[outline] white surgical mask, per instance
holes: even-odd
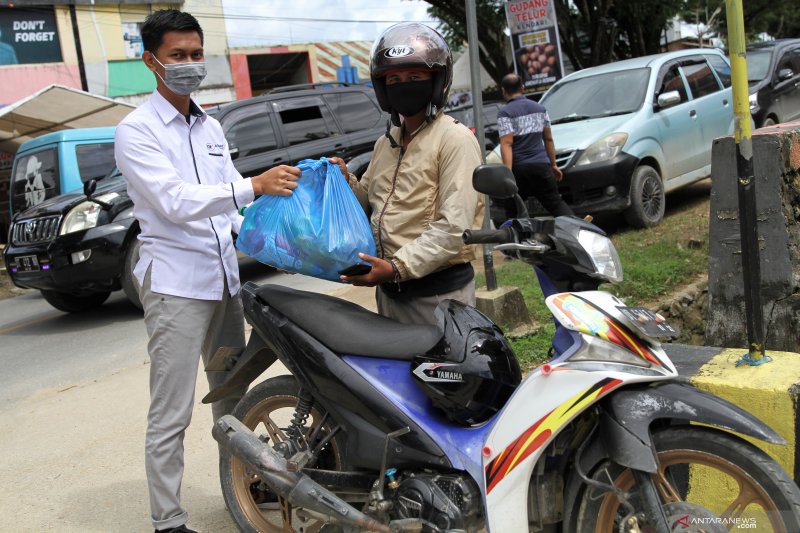
[[[195,91],[200,85],[206,75],[206,66],[205,62],[186,62],[164,65],[153,54],[153,58],[165,69],[165,76],[162,77],[156,72],[159,77],[170,90],[176,94],[181,95],[188,95]]]

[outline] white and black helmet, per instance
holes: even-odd
[[[413,21],[394,25],[385,30],[373,45],[370,61],[370,75],[379,104],[383,110],[392,113],[386,91],[385,79],[386,73],[394,70],[415,68],[432,70],[433,74],[433,93],[431,104],[440,109],[446,104],[452,81],[453,61],[450,49],[441,34],[425,25]]]

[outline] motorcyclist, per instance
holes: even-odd
[[[348,172],[342,159],[332,157],[331,162],[338,163],[357,197],[369,216],[377,247],[377,257],[360,255],[373,266],[368,275],[342,276],[343,281],[362,286],[377,286],[376,297],[379,313],[402,322],[435,324],[434,311],[442,299],[455,299],[471,305],[475,304],[474,272],[470,262],[475,258],[475,248],[464,245],[461,236],[464,228],[480,228],[484,209],[482,200],[471,184],[472,171],[481,163],[480,147],[468,128],[443,113],[452,80],[452,57],[449,47],[438,32],[420,23],[400,23],[385,30],[373,44],[370,67],[371,80],[380,106],[392,116],[386,134],[376,142],[371,162],[360,181]]]

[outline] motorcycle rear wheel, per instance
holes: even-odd
[[[684,532],[697,531],[741,530],[748,529],[761,532],[791,533],[800,531],[800,489],[779,465],[761,450],[740,438],[722,431],[696,426],[671,427],[655,433],[653,437],[659,460],[659,472],[652,477],[670,519],[671,530]],[[615,495],[608,492],[602,494],[599,489],[589,488],[584,493],[578,514],[577,531],[581,533],[607,533],[621,531],[620,524],[626,512]],[[608,483],[612,479],[615,486],[629,493],[635,493],[636,487],[631,471],[612,463],[605,463],[596,469],[592,477],[596,480]],[[632,497],[630,502],[639,510],[638,498]],[[650,531],[645,523],[642,531]]]
[[[225,450],[220,453],[220,478],[224,500],[231,515],[241,531],[249,533],[285,533],[284,514],[290,519],[295,530],[310,533],[318,532],[324,524],[310,520],[303,521],[286,502],[281,502],[261,481],[260,476],[244,463]],[[267,443],[271,446],[286,439],[286,432],[298,401],[299,386],[293,377],[287,375],[272,378],[258,385],[248,392],[237,405],[232,414],[258,435],[266,434],[270,437]],[[340,442],[334,436],[320,454],[317,467],[329,470],[342,470]],[[314,407],[306,425],[309,436],[320,422],[324,412]],[[325,425],[320,433],[320,438],[326,435]]]

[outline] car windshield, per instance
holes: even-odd
[[[545,106],[552,124],[631,113],[639,109],[643,103],[647,88],[650,69],[645,67],[636,69],[599,74],[566,81],[555,85],[542,99],[540,103]]]
[[[767,77],[769,73],[769,68],[771,56],[771,50],[751,50],[746,53],[748,79],[749,83],[759,82]]]

